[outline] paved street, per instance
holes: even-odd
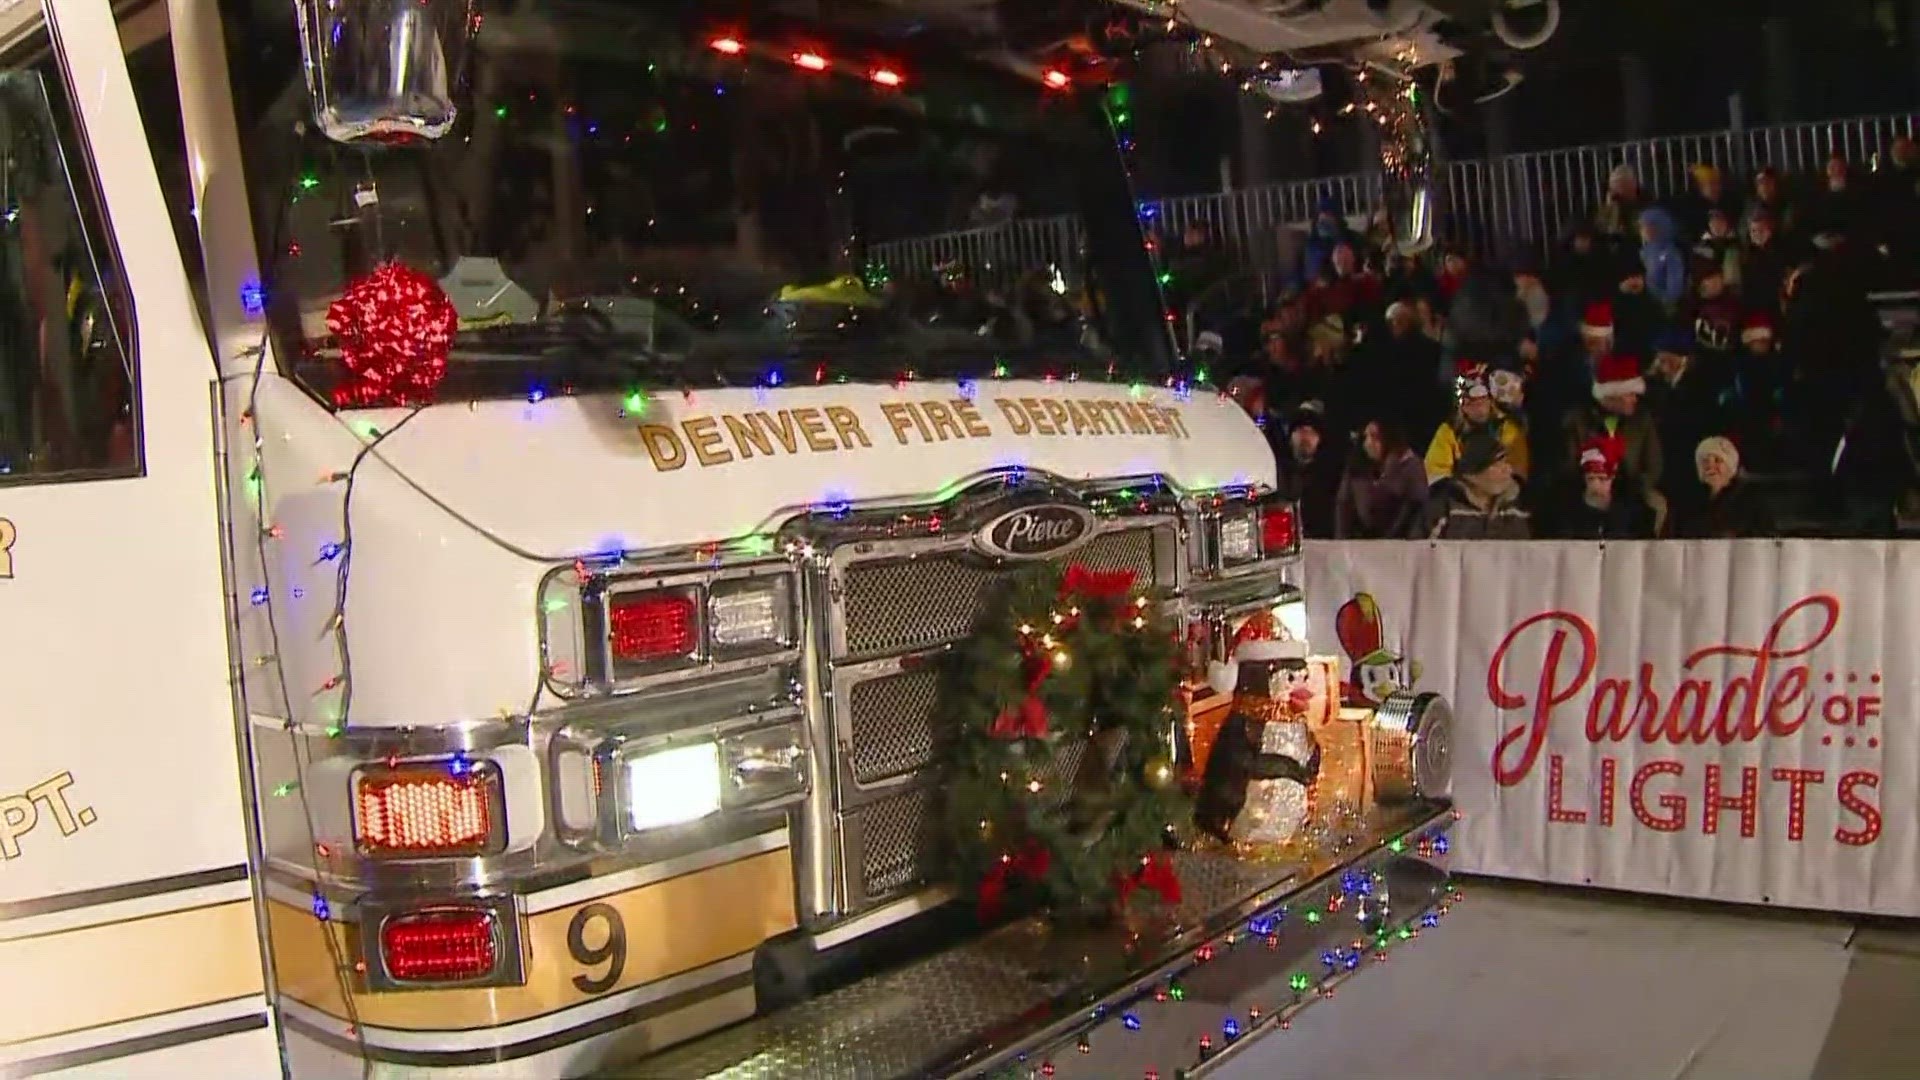
[[[1909,1080],[1920,1076],[1920,1043],[1908,1035],[1920,1007],[1920,928],[1857,928],[1849,922],[1468,880],[1468,899],[1436,933],[1396,952],[1388,965],[1344,986],[1329,1007],[1309,1009],[1292,1027],[1253,1048],[1225,1074],[1235,1080],[1801,1080]]]

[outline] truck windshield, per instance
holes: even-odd
[[[739,4],[746,18],[715,16],[725,5],[660,0],[632,5],[581,0],[484,3],[454,132],[437,142],[400,146],[340,146],[314,130],[292,7],[283,0],[226,0],[224,17],[263,281],[258,299],[291,372],[324,397],[340,378],[325,328],[327,307],[350,281],[392,258],[439,279],[462,316],[441,396],[481,397],[714,380],[730,385],[984,372],[1067,375],[1165,363],[1128,346],[1161,317],[1147,261],[1093,256],[987,285],[980,268],[954,263],[928,281],[902,281],[864,255],[872,242],[998,224],[1016,215],[1098,212],[1133,219],[1123,171],[1097,105],[989,60],[989,41],[963,42],[889,4]],[[781,20],[785,7],[810,9],[807,20]]]

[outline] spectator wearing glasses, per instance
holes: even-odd
[[[1423,521],[1422,535],[1434,540],[1523,540],[1532,538],[1531,515],[1521,504],[1519,483],[1505,448],[1495,433],[1483,428],[1468,435],[1454,460],[1451,475],[1431,490]]]

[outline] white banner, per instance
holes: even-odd
[[[1343,651],[1353,693],[1379,700],[1398,685],[1444,693],[1455,708],[1453,791],[1463,816],[1454,855],[1464,872],[1739,902],[1920,917],[1920,544],[1757,540],[1647,543],[1310,542],[1306,549],[1309,616],[1316,651]]]

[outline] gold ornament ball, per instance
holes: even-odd
[[[1143,769],[1143,781],[1150,790],[1159,791],[1164,790],[1175,781],[1175,770],[1172,761],[1163,756],[1157,756],[1148,760]]]

